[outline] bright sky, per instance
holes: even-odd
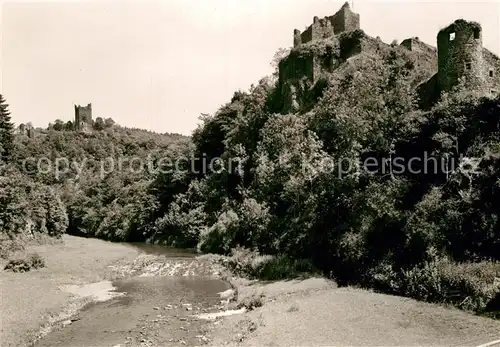
[[[315,15],[321,17],[335,13],[345,1],[317,0],[165,0],[161,1],[30,2],[12,1],[3,3],[0,26],[1,44],[1,92],[8,101],[14,123],[31,122],[36,126],[44,126],[56,119],[73,120],[73,104],[93,104],[93,117],[112,118],[124,126],[145,128],[157,131],[190,134],[199,122],[200,113],[213,113],[230,99],[236,89],[245,89],[272,71],[270,61],[278,48],[292,46],[294,27],[302,30],[311,23]],[[361,28],[372,37],[379,36],[387,43],[413,36],[435,46],[437,31],[458,18],[478,21],[483,25],[483,45],[498,55],[500,50],[499,1],[402,1],[378,2],[367,0],[354,0],[354,11],[361,15]]]

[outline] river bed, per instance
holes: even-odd
[[[101,284],[92,284],[103,290],[92,294],[95,298],[107,296],[109,300],[90,303],[74,317],[36,343],[36,347],[140,346],[193,346],[202,345],[208,342],[208,322],[197,318],[196,315],[219,311],[220,301],[219,293],[231,288],[228,284],[212,276],[137,276],[114,281],[106,288]],[[165,257],[165,261],[189,261],[195,258],[193,253],[146,245],[140,245],[141,252],[149,254],[160,254]],[[79,289],[74,287],[62,289],[84,297],[86,286]]]

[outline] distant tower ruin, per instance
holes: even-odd
[[[24,135],[26,134],[26,126],[23,122],[22,124],[20,124],[18,128],[19,134]]]
[[[24,136],[28,136],[30,138],[34,138],[35,136],[35,130],[31,125],[31,123],[26,124],[22,123],[23,124],[20,124],[17,130],[17,133]]]
[[[29,138],[34,138],[35,136],[35,129],[31,127],[27,128],[27,134]]]
[[[74,106],[75,112],[75,116],[74,127],[76,131],[89,131],[91,130],[93,121],[92,120],[92,107],[90,102],[87,106],[83,106],[77,105]]]

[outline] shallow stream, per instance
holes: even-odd
[[[229,288],[228,284],[220,280],[209,277],[195,276],[172,276],[152,277],[152,276],[126,278],[109,284],[107,289],[104,282],[99,285],[92,284],[114,297],[108,300],[89,304],[62,328],[57,329],[36,343],[35,347],[59,347],[142,346],[201,346],[207,341],[207,322],[194,317],[194,315],[216,311],[220,303],[219,293]],[[189,262],[195,255],[184,251],[149,245],[132,245],[149,254],[160,254],[171,260],[178,261],[184,259]],[[66,288],[66,290],[81,296],[85,288]],[[103,293],[94,293],[95,296],[107,298]]]

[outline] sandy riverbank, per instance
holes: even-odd
[[[159,336],[172,345],[177,345],[179,341],[204,341],[203,328],[207,323],[191,316],[196,313],[217,311],[220,304],[216,289],[224,290],[228,284],[218,280],[225,269],[209,257],[179,256],[169,254],[167,259],[164,255],[145,254],[134,246],[64,235],[61,243],[27,247],[26,252],[36,252],[45,259],[46,267],[24,273],[0,271],[0,306],[1,332],[0,339],[2,347],[24,347],[44,336],[36,345],[45,346],[76,346],[109,347],[109,341],[125,341],[128,346],[156,346],[154,342]],[[122,296],[127,293],[123,306],[111,299]],[[187,302],[193,302],[192,313],[182,305]],[[117,288],[123,280],[124,292]],[[101,301],[106,305],[89,305]],[[168,310],[163,310],[164,306],[173,306]],[[202,278],[213,278],[213,283]],[[162,308],[162,312],[157,312],[157,306]],[[215,296],[208,301],[207,295]],[[133,305],[125,304],[131,301]]]
[[[0,305],[1,347],[16,347],[25,346],[35,338],[43,325],[67,319],[72,313],[84,304],[84,300],[75,300],[75,295],[60,289],[65,286],[73,286],[115,279],[120,276],[108,266],[133,261],[140,253],[134,248],[93,239],[80,238],[64,235],[61,243],[31,247],[28,251],[36,251],[45,259],[47,267],[25,273],[0,272],[0,292],[1,296]]]
[[[259,298],[264,305],[244,314],[225,318],[212,330],[212,346],[380,346],[476,346],[500,339],[500,321],[480,317],[458,310],[421,302],[411,299],[374,293],[369,291],[352,288],[338,288],[333,282],[319,278],[313,278],[301,281],[283,281],[267,284],[237,281],[240,295],[239,301],[248,302],[248,298]],[[499,342],[491,347],[500,346]]]

